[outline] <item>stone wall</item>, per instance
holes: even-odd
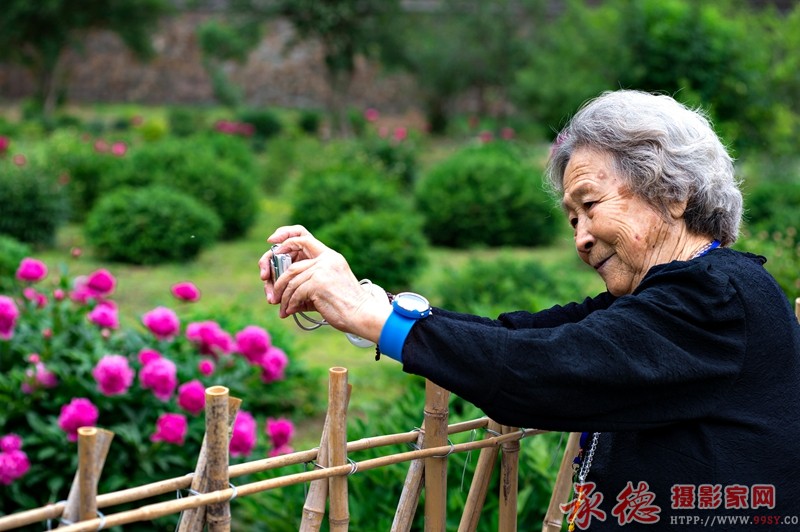
[[[201,55],[195,31],[198,25],[213,15],[206,13],[185,13],[179,16],[164,20],[153,38],[157,54],[153,60],[144,63],[134,58],[115,34],[98,30],[87,37],[84,52],[70,50],[63,59],[68,101],[76,103],[109,102],[125,102],[155,104],[209,104],[214,102],[211,83],[201,63]],[[323,108],[328,95],[328,88],[323,76],[323,64],[319,47],[310,43],[292,47],[286,46],[292,35],[291,25],[282,21],[269,23],[263,40],[244,65],[231,62],[225,65],[230,78],[245,91],[247,103],[254,105],[306,108]],[[399,75],[383,76],[375,65],[360,60],[349,100],[355,106],[375,106],[388,111],[403,112],[415,105],[415,88],[410,79]],[[35,87],[29,74],[17,66],[0,63],[0,101],[15,101],[30,95]]]

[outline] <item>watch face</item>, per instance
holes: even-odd
[[[417,293],[405,292],[396,295],[394,299],[395,308],[404,315],[413,318],[421,318],[427,316],[430,312],[430,305],[427,299]]]

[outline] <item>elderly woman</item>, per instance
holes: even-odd
[[[492,319],[428,308],[425,298],[412,294],[398,295],[392,304],[382,289],[363,290],[342,256],[325,246],[302,227],[282,227],[268,238],[277,254],[288,254],[294,263],[275,281],[267,268],[274,251],[268,251],[259,262],[268,302],[279,305],[282,318],[306,310],[317,310],[333,327],[377,343],[381,352],[401,362],[403,370],[425,377],[477,405],[492,418],[506,425],[583,432],[575,495],[567,509],[572,526],[596,531],[632,524],[648,524],[647,530],[697,527],[697,518],[730,531],[773,522],[776,516],[800,516],[800,489],[795,478],[800,460],[800,329],[785,295],[763,267],[765,258],[728,249],[737,236],[743,206],[731,159],[702,113],[688,109],[668,96],[623,90],[604,94],[586,104],[559,135],[551,153],[547,176],[573,229],[577,255],[600,275],[608,290],[595,297],[538,312],[513,311]]]

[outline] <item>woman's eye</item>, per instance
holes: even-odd
[[[598,202],[592,201],[586,201],[588,202],[584,202],[583,205],[584,209],[588,210]]]

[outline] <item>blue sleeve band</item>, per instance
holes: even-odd
[[[403,316],[393,311],[383,326],[378,345],[381,353],[401,363],[402,363],[402,350],[406,339],[412,327],[417,320],[411,319]]]

